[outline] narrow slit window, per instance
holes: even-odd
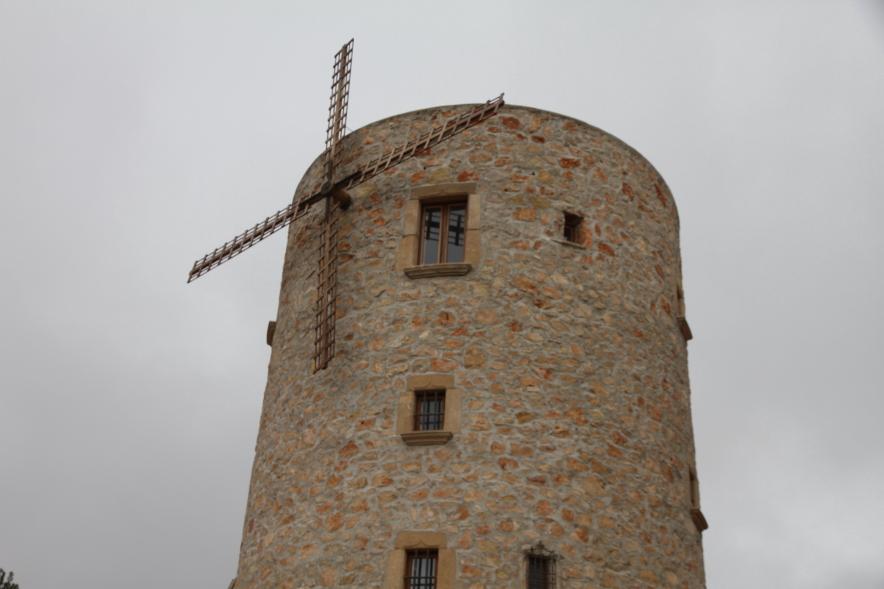
[[[442,430],[444,425],[445,395],[445,390],[433,390],[431,391],[417,391],[415,394],[414,431],[431,431]]]
[[[404,581],[404,589],[436,589],[437,585],[438,553],[438,549],[416,549],[414,550],[408,550],[406,554],[406,565]]]
[[[700,509],[699,485],[696,473],[692,467],[689,471],[690,497],[691,507],[695,509]]]
[[[578,215],[566,212],[564,214],[564,239],[569,242],[579,243],[580,239],[580,227],[583,219]]]
[[[463,262],[465,253],[466,229],[466,216],[467,210],[465,201],[454,203],[426,205],[422,208],[421,220],[421,234],[419,259],[420,264],[455,263]]]
[[[527,568],[526,573],[527,589],[554,589],[556,586],[556,566],[557,556],[545,548],[541,542],[526,552],[526,558]]]

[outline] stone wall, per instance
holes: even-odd
[[[650,164],[618,139],[574,119],[530,108],[506,106],[500,115],[352,190],[353,206],[343,214],[338,289],[336,356],[325,371],[311,372],[319,206],[291,227],[238,570],[237,588],[369,588],[402,586],[396,548],[411,531],[437,534],[453,564],[453,588],[525,588],[524,550],[540,541],[559,555],[559,588],[705,587],[700,534],[692,521],[689,470],[695,466],[685,339],[679,327],[680,266],[677,211],[666,184]],[[410,200],[431,185],[474,182],[480,208],[481,247],[469,273],[461,276],[409,278],[398,263]],[[409,446],[397,432],[397,413],[412,379],[433,375],[451,378],[460,398],[459,430],[442,445]],[[346,169],[466,108],[462,106],[422,110],[378,121],[345,138]],[[583,216],[578,244],[565,243],[562,236],[564,211]],[[314,162],[297,190],[311,190],[320,184],[320,166]]]

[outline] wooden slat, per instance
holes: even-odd
[[[502,95],[459,115],[451,117],[435,128],[413,140],[396,147],[361,166],[353,173],[336,184],[345,190],[362,183],[424,150],[445,141],[469,128],[478,124],[496,115],[505,103]]]
[[[317,291],[314,313],[314,372],[326,368],[334,355],[335,343],[335,327],[338,241],[340,210],[334,200],[328,199],[326,213],[320,229],[320,241],[318,254]]]
[[[353,38],[348,43],[344,44],[335,56],[330,99],[325,150],[325,171],[327,183],[331,184],[339,155],[337,148],[339,142],[343,137],[346,131],[346,122],[348,110],[351,69],[352,70]]]
[[[294,218],[295,204],[290,204],[252,227],[201,258],[195,261],[188,277],[188,282],[195,280],[224,262],[236,256],[276,232],[287,226]]]

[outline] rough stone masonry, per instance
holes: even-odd
[[[326,369],[314,373],[312,360],[318,236],[323,207],[318,206],[290,227],[267,382],[243,534],[236,589],[403,588],[404,551],[417,546],[439,550],[439,589],[526,588],[526,551],[540,542],[557,558],[557,588],[705,588],[692,428],[679,243],[676,205],[663,179],[641,155],[615,137],[575,119],[531,108],[506,105],[499,115],[352,190],[353,204],[342,216],[339,249],[336,354]],[[452,270],[417,268],[415,225],[422,201],[456,194],[468,201],[467,260]],[[467,108],[453,105],[402,114],[369,125],[345,137],[342,173]],[[406,442],[412,398],[423,382],[449,391],[445,435],[418,445]],[[317,159],[302,179],[295,197],[322,184],[322,165]],[[574,240],[564,239],[565,212],[581,220]]]

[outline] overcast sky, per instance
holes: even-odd
[[[356,39],[349,122],[352,129],[396,113],[433,105],[482,101],[506,90],[507,101],[568,114],[609,131],[642,152],[668,180],[680,210],[687,314],[696,338],[689,344],[695,431],[704,511],[712,527],[703,535],[709,589],[884,589],[884,263],[884,163],[884,1],[862,1],[351,2],[86,1],[0,0],[0,532],[0,567],[14,570],[23,589],[225,589],[235,571],[269,350],[263,341],[266,322],[275,317],[285,238],[279,235],[193,284],[184,284],[191,260],[286,204],[302,172],[323,147],[332,55],[350,36]]]

